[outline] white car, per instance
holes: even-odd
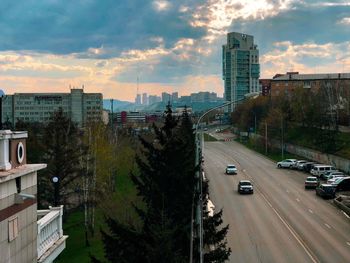
[[[237,174],[237,169],[235,165],[233,164],[228,164],[226,168],[226,174]]]
[[[331,184],[335,182],[338,178],[342,178],[346,176],[343,174],[338,174],[336,175],[331,175],[328,177],[327,184]]]
[[[293,167],[295,163],[298,160],[294,159],[287,159],[283,160],[277,163],[277,167],[280,168],[289,168]]]

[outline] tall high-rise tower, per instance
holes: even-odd
[[[227,33],[227,44],[223,46],[223,77],[225,90],[224,99],[228,102],[234,102],[238,100],[243,99],[245,94],[252,92],[259,92],[259,78],[260,74],[259,55],[259,51],[254,43],[254,38],[253,36],[235,32]],[[234,103],[228,108],[231,113],[238,103]]]

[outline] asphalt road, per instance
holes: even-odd
[[[342,212],[332,205],[331,201],[324,200],[315,195],[315,190],[304,190],[304,181],[307,175],[301,172],[284,169],[277,169],[275,163],[235,142],[231,141],[223,142],[219,141],[215,142],[205,142],[204,151],[204,169],[206,177],[210,180],[210,197],[217,209],[223,208],[223,222],[230,225],[228,236],[228,245],[233,249],[229,262],[242,262],[246,263],[263,262],[289,262],[293,263],[306,262],[323,262],[346,263],[350,262],[350,219]],[[251,195],[238,195],[237,190],[237,182],[242,179],[248,179],[253,182],[255,193]],[[225,166],[230,163],[236,164],[238,171],[238,175],[225,175]]]

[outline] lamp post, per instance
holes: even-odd
[[[3,128],[3,123],[2,114],[3,110],[2,112],[3,107],[2,106],[3,98],[5,97],[5,93],[1,90],[0,91],[0,130],[4,129]]]
[[[51,180],[52,180],[54,187],[54,206],[57,207],[59,202],[59,177],[57,176],[53,176]]]
[[[250,98],[255,98],[259,96],[260,92],[254,92],[246,94],[243,98],[228,102],[223,104],[212,108],[208,110],[203,114],[199,118],[197,122],[195,127],[196,143],[195,142],[196,148],[196,167],[200,166],[201,159],[203,159],[199,155],[201,147],[201,143],[203,140],[203,132],[202,135],[202,139],[199,138],[199,127],[200,123],[205,116],[209,113],[215,110],[223,108],[244,100]],[[198,254],[199,252],[200,263],[203,263],[203,207],[202,184],[202,177],[201,173],[197,169],[196,173],[197,185],[197,189],[199,196],[197,202],[197,206],[196,210],[197,214],[197,221],[199,224],[199,228],[198,232],[199,238],[199,249]],[[193,235],[191,232],[191,244],[193,243]],[[193,256],[192,250],[193,246],[191,245],[191,255]],[[192,262],[192,256],[191,257],[190,262]],[[194,222],[192,218],[191,223]]]

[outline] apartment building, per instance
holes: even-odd
[[[49,121],[51,115],[60,108],[75,122],[80,126],[85,126],[83,125],[89,122],[98,121],[102,119],[103,103],[103,98],[101,93],[84,93],[83,89],[72,88],[69,93],[16,93],[12,95],[7,95],[2,98],[2,122],[10,121],[14,126],[18,121],[31,122],[36,122],[45,123]]]

